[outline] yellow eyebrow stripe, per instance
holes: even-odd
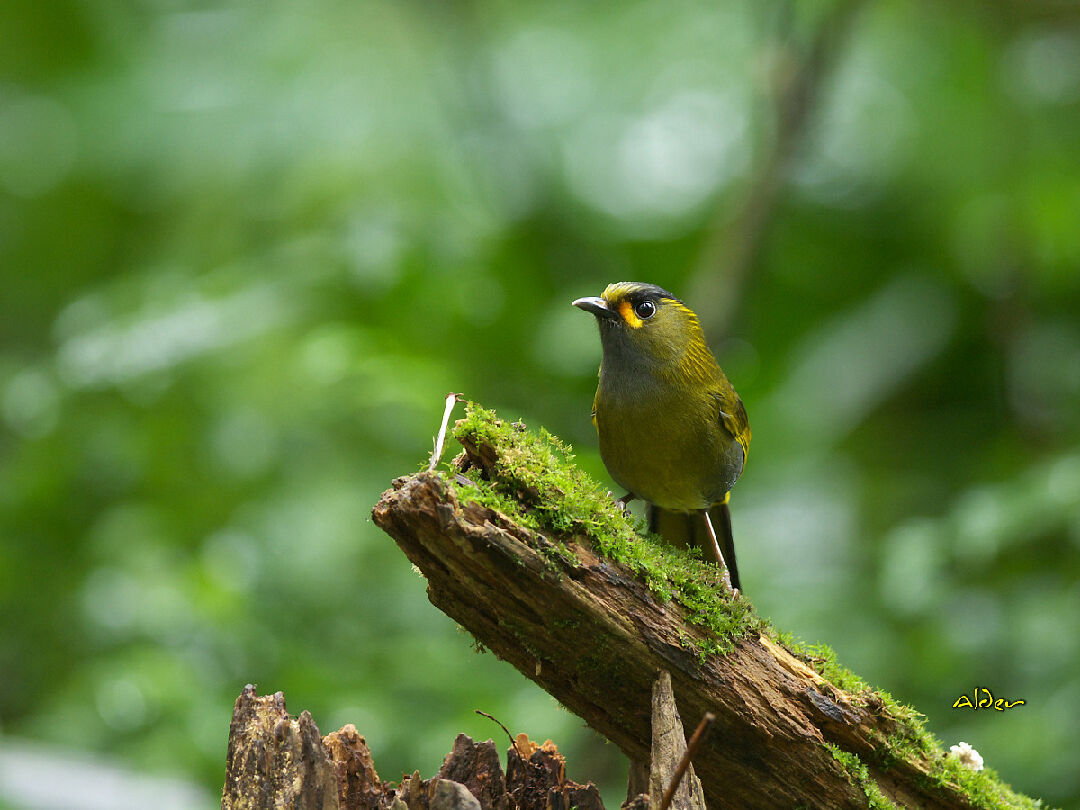
[[[633,309],[632,305],[629,300],[623,300],[618,307],[619,314],[630,327],[635,328],[640,328],[643,322],[636,314]]]

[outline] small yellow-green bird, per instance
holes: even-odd
[[[671,293],[655,285],[635,282],[610,283],[601,296],[580,298],[572,304],[594,315],[598,323],[603,353],[592,411],[602,459],[611,477],[629,492],[619,500],[623,504],[637,497],[646,501],[649,527],[675,546],[699,545],[727,569],[732,587],[741,589],[734,549],[728,505],[729,493],[743,469],[752,435],[743,403],[708,348],[696,314]],[[719,543],[714,523],[721,529]]]

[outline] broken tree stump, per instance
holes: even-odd
[[[566,778],[564,758],[550,739],[541,746],[520,733],[509,749],[505,776],[493,741],[477,742],[460,733],[437,774],[430,779],[422,779],[418,771],[403,777],[399,786],[380,779],[365,740],[351,724],[323,737],[306,709],[296,719],[287,713],[283,693],[259,697],[250,683],[236,700],[230,730],[226,774],[222,795],[222,810],[276,810],[285,807],[301,810],[572,810],[605,810],[594,784],[581,785]]]
[[[693,765],[689,764],[684,774],[678,774],[678,769],[687,751],[687,742],[672,690],[670,673],[661,671],[653,684],[651,731],[651,764],[648,784],[651,810],[661,810],[661,804],[666,794],[677,780],[670,807],[676,810],[707,810],[700,781],[694,773]]]
[[[340,806],[337,774],[323,748],[322,736],[306,709],[297,720],[287,714],[283,693],[279,692],[271,696],[257,697],[254,686],[249,684],[237,699],[231,724],[222,805],[223,810],[247,810],[256,808],[295,807],[299,810],[337,810]]]

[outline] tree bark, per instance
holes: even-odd
[[[283,693],[279,692],[271,696],[257,697],[254,686],[249,684],[237,699],[231,724],[222,806],[223,810],[252,810],[256,808],[293,807],[299,810],[339,810],[338,777],[323,748],[323,738],[306,709],[297,720],[287,714]]]

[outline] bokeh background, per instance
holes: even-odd
[[[423,582],[368,515],[381,490],[423,462],[450,389],[565,437],[606,487],[588,415],[600,351],[592,318],[568,305],[618,279],[655,281],[696,308],[752,419],[753,451],[732,503],[745,587],[760,612],[807,641],[828,643],[860,675],[920,709],[946,744],[967,740],[1016,788],[1067,807],[1080,807],[1080,58],[1080,14],[1071,2],[595,2],[105,2],[3,0],[0,20],[0,807],[213,807],[219,800],[231,703],[246,682],[284,693],[293,712],[309,708],[324,733],[350,721],[368,738],[382,777],[434,772],[457,732],[502,738],[478,708],[567,752],[571,778],[601,781],[609,807],[621,801],[623,757],[509,666],[473,650],[470,637],[426,602]],[[951,709],[978,685],[1026,705],[1004,712]]]

